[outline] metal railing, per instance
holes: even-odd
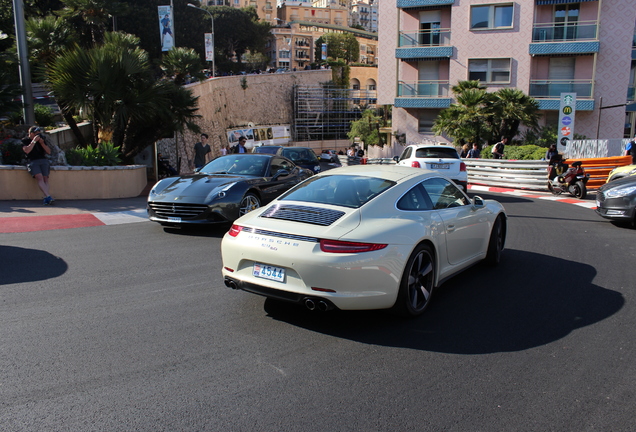
[[[398,97],[449,97],[449,80],[441,80],[439,81],[422,81],[410,82],[398,81]]]
[[[536,23],[533,27],[533,35],[532,42],[566,42],[573,41],[594,40],[598,40],[598,25],[597,21],[580,21],[576,23]]]
[[[399,47],[421,47],[444,46],[450,46],[451,33],[450,29],[433,29],[435,30],[430,30],[414,32],[399,32]]]
[[[591,98],[593,93],[593,80],[530,80],[529,95],[536,98],[559,98],[561,93],[577,93],[577,98]]]

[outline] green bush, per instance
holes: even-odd
[[[521,145],[523,146],[506,145],[504,151],[505,159],[516,160],[540,160],[545,157],[546,148],[535,145]],[[491,152],[493,146],[485,146],[481,153],[481,157],[485,159],[492,159],[493,157]]]
[[[54,125],[54,116],[53,111],[51,107],[39,104],[34,104],[34,110],[35,120],[36,124],[42,127],[48,127]]]
[[[111,142],[104,142],[106,143],[101,143],[96,147],[89,146],[85,148],[77,147],[66,152],[66,158],[69,165],[82,166],[115,166],[121,163],[119,146],[115,147]]]

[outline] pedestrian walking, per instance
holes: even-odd
[[[632,158],[632,164],[636,164],[636,136],[627,144],[625,152],[625,156],[631,156]]]
[[[496,143],[492,148],[492,155],[494,159],[502,159],[504,156],[504,152],[505,146],[508,140],[506,137],[502,137],[500,142]]]
[[[466,158],[480,158],[480,151],[479,146],[477,143],[473,143],[472,145],[472,149],[468,151]]]
[[[202,132],[201,137],[201,141],[196,143],[194,147],[195,155],[194,162],[195,168],[199,169],[205,165],[206,161],[206,155],[211,152],[209,144],[207,143],[208,139],[208,135]]]

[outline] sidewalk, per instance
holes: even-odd
[[[147,221],[146,202],[150,185],[137,197],[129,198],[98,200],[61,200],[47,206],[43,205],[41,200],[26,200],[0,201],[0,233],[10,233],[72,228],[126,223]]]

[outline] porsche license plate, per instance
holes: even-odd
[[[284,282],[285,273],[285,269],[281,268],[258,263],[254,263],[253,268],[253,275],[256,277],[272,280],[280,282]]]
[[[441,164],[431,163],[431,169],[448,169],[450,168],[450,164]]]
[[[179,217],[169,217],[168,220],[169,222],[180,223],[181,223],[181,218]]]

